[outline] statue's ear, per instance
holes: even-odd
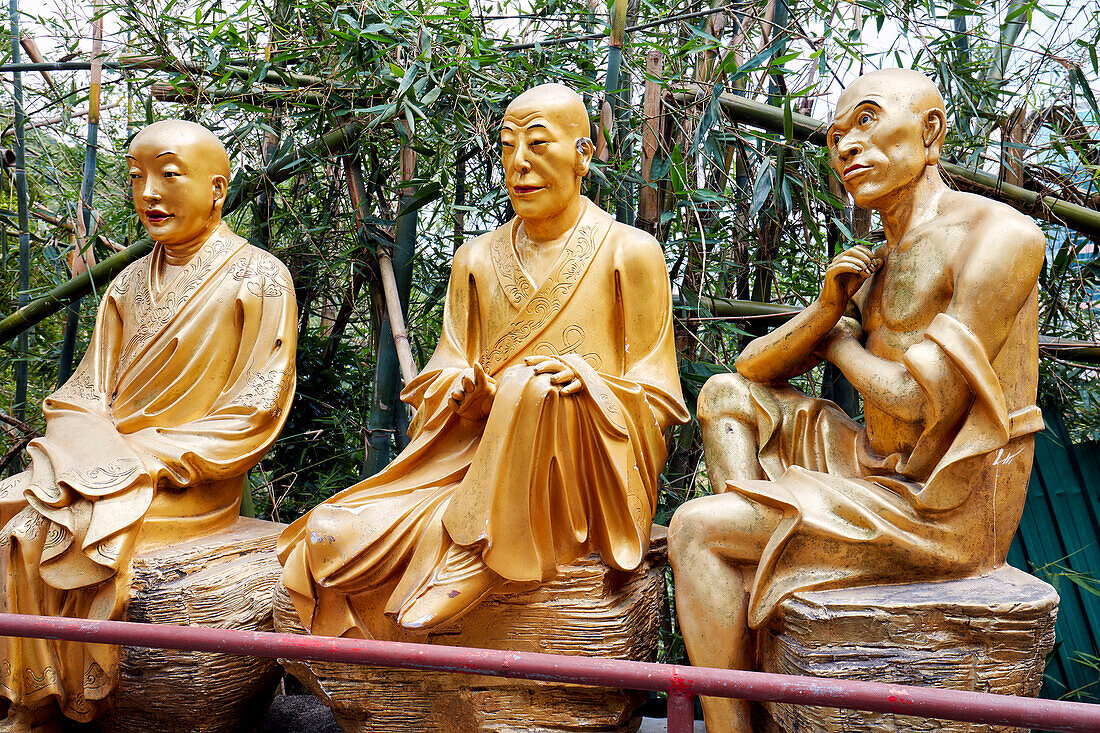
[[[947,131],[947,123],[944,111],[939,108],[932,108],[924,113],[922,136],[926,152],[926,165],[937,165]]]
[[[576,168],[576,174],[582,177],[586,176],[589,171],[591,162],[595,149],[592,140],[588,137],[583,137],[576,140],[577,161]]]
[[[222,175],[214,175],[212,179],[213,209],[220,211],[225,202],[227,197],[228,181],[226,177]]]

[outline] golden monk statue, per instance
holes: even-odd
[[[593,153],[587,111],[579,96],[564,86],[550,83],[524,92],[508,106],[500,131],[507,188],[517,217],[497,230],[467,243],[456,253],[447,293],[442,333],[433,357],[401,395],[417,411],[408,447],[382,472],[334,496],[289,527],[279,541],[286,588],[305,627],[315,634],[376,636],[384,613],[405,630],[425,630],[454,619],[505,583],[542,583],[555,575],[558,567],[596,550],[611,567],[633,571],[646,555],[666,451],[664,430],[689,419],[681,395],[673,338],[669,281],[661,247],[650,235],[617,222],[579,193]]]
[[[156,246],[151,253],[130,265],[112,282],[102,298],[88,351],[67,384],[44,400],[45,436],[29,444],[30,469],[0,483],[0,575],[4,583],[0,612],[99,619],[120,619],[129,596],[128,571],[134,553],[220,531],[236,522],[246,475],[269,448],[284,423],[295,385],[296,307],[289,273],[277,259],[232,233],[220,219],[230,173],[227,151],[211,132],[193,123],[170,119],[145,128],[134,137],[127,155],[135,209]],[[99,715],[116,682],[118,655],[116,647],[48,640],[3,638],[0,695],[9,702],[8,730],[61,712],[84,722]]]
[[[943,99],[930,79],[908,70],[884,70],[863,75],[842,93],[827,137],[833,167],[858,206],[879,211],[887,242],[874,252],[859,244],[837,256],[827,268],[820,296],[790,322],[751,343],[736,361],[737,373],[714,377],[702,388],[698,408],[711,487],[718,493],[688,502],[675,514],[669,534],[678,616],[693,665],[746,669],[753,664],[752,630],[764,626],[781,600],[794,591],[886,583],[954,579],[981,573],[1003,565],[1023,508],[1036,432],[1044,426],[1037,407],[1037,279],[1044,257],[1044,235],[1029,219],[1003,204],[947,188],[936,165],[947,130]],[[804,395],[786,383],[823,359],[836,365],[863,397],[865,426],[850,419],[833,403]],[[746,702],[704,698],[708,730],[750,731]]]

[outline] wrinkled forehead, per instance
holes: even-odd
[[[534,104],[518,99],[507,108],[501,124],[501,132],[509,130],[517,133],[537,129],[544,129],[555,135],[570,137],[584,137],[588,135],[588,123],[586,114],[578,115],[571,105],[555,104],[545,102]]]
[[[848,87],[839,97],[833,120],[834,124],[844,119],[851,114],[853,110],[865,101],[870,101],[884,109],[895,109],[902,104],[898,91],[897,85],[888,83],[883,79],[870,79],[862,77]]]

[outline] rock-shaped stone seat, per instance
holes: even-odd
[[[282,570],[273,549],[284,525],[255,519],[241,518],[232,527],[209,536],[136,555],[132,563],[131,597],[125,621],[199,626],[250,631],[273,631],[271,599]],[[105,733],[224,733],[251,730],[262,720],[282,673],[276,660],[208,652],[122,647],[120,672],[113,710],[93,725]]]
[[[1028,696],[1039,694],[1046,658],[1053,646],[1058,595],[1050,585],[1018,569],[1006,565],[986,575],[947,582],[899,584],[798,593],[781,603],[778,617],[757,637],[762,670],[771,672]],[[831,733],[923,731],[942,733],[1006,733],[1017,729],[896,715],[770,703],[765,706],[771,718],[759,727],[769,731]]]
[[[638,710],[646,694],[632,691],[439,672],[379,668],[333,663],[283,661],[284,667],[329,705],[342,728],[349,733],[412,731],[419,733],[546,733],[561,731],[635,732],[642,721]],[[492,595],[460,620],[426,635],[404,635],[394,630],[392,640],[509,650],[652,661],[656,658],[661,610],[665,603],[664,573],[666,561],[665,527],[654,527],[649,554],[634,573],[613,572],[594,554],[561,568],[555,578],[533,591]],[[275,601],[275,624],[279,631],[306,633],[281,585]]]

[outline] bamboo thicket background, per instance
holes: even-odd
[[[200,121],[221,135],[236,165],[227,218],[236,231],[277,254],[294,275],[300,312],[297,400],[279,444],[251,475],[256,513],[287,521],[385,463],[403,445],[408,416],[395,400],[402,377],[379,266],[391,267],[412,357],[421,366],[435,347],[451,256],[463,242],[506,221],[511,214],[499,167],[498,120],[511,97],[538,83],[563,80],[585,96],[594,120],[599,158],[588,192],[617,217],[652,231],[663,244],[677,297],[676,340],[688,402],[709,375],[730,366],[745,338],[774,326],[776,309],[730,301],[799,306],[808,302],[831,255],[855,241],[880,239],[876,217],[853,207],[829,168],[813,120],[828,120],[838,91],[862,71],[889,66],[915,67],[935,78],[945,93],[951,126],[946,155],[953,185],[996,197],[1040,219],[1050,245],[1041,281],[1042,334],[1087,344],[1043,351],[1041,405],[1064,414],[1073,440],[1100,438],[1100,387],[1095,379],[1100,220],[1099,2],[818,0],[580,2],[576,0],[417,0],[341,3],[322,0],[150,0],[144,3],[9,0],[12,37],[0,83],[4,176],[0,183],[0,318],[52,291],[88,294],[25,330],[19,317],[0,322],[0,455],[7,471],[19,470],[27,437],[44,428],[39,405],[87,345],[97,294],[116,268],[103,262],[131,258],[148,247],[131,206],[122,155],[131,134],[146,123],[174,115]],[[675,432],[658,521],[705,487],[697,425]],[[833,372],[819,368],[801,386],[833,397],[857,416],[860,406]],[[75,250],[100,262],[81,282],[66,284],[86,266]],[[25,137],[26,176],[21,175],[19,136]]]

